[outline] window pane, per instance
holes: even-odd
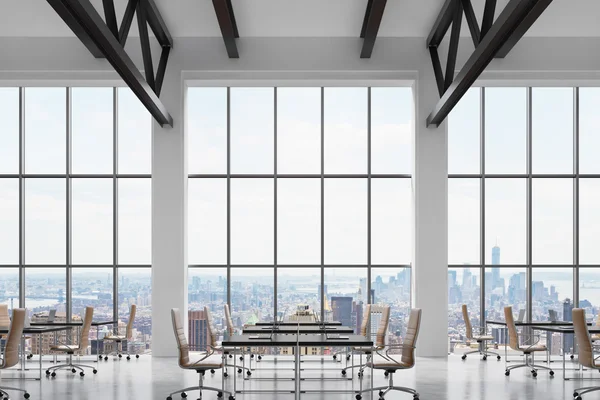
[[[118,180],[118,238],[119,242],[118,251],[118,259],[120,264],[151,264],[151,182],[150,178],[137,179],[124,178]]]
[[[66,165],[66,88],[25,88],[25,169],[27,173],[65,173]]]
[[[480,179],[452,178],[448,180],[448,244],[449,264],[480,264],[480,258]]]
[[[239,329],[246,325],[253,325],[257,322],[274,320],[274,268],[231,268],[231,309],[234,326]]]
[[[231,173],[273,173],[274,155],[274,88],[232,88],[230,92],[231,165]]]
[[[596,264],[600,263],[600,253],[597,248],[598,242],[600,235],[600,209],[598,206],[600,203],[600,180],[594,179],[587,179],[581,178],[579,181],[579,252],[580,264]]]
[[[461,354],[472,350],[470,347],[478,343],[463,342],[466,334],[465,324],[462,312],[462,305],[466,303],[468,310],[471,324],[475,331],[481,324],[480,307],[480,287],[481,281],[480,272],[480,268],[476,267],[450,268],[448,271],[448,333],[450,340],[450,352]]]
[[[188,263],[193,264],[227,264],[227,183],[225,179],[195,179],[188,179]]]
[[[34,313],[55,309],[60,312],[66,312],[66,268],[25,268],[25,306],[30,316]]]
[[[573,264],[573,179],[534,179],[532,185],[532,259],[534,264]]]
[[[277,268],[277,278],[278,314],[288,320],[291,315],[296,312],[298,305],[305,305],[309,306],[311,311],[315,313],[320,319],[321,307],[320,295],[321,291],[321,268]]]
[[[485,141],[486,173],[526,173],[527,109],[526,88],[485,88]]]
[[[532,318],[533,321],[545,321],[549,320],[549,310],[557,311],[558,321],[564,321],[565,316],[570,320],[568,311],[564,314],[565,303],[568,299],[568,305],[573,297],[573,268],[532,268],[532,307],[533,311]]]
[[[66,250],[65,246],[66,240],[66,179],[45,178],[43,179],[25,179],[25,263],[30,264],[65,264]]]
[[[226,173],[227,165],[227,88],[210,88],[188,88],[187,98],[188,160],[189,173]]]
[[[526,179],[486,179],[485,232],[485,244],[486,252],[485,259],[487,264],[493,263],[494,259],[491,252],[487,252],[494,247],[502,247],[502,258],[498,249],[498,264],[526,264],[526,247],[527,243],[526,234]]]
[[[277,264],[321,264],[321,184],[320,179],[278,179],[278,200],[277,207],[278,219],[277,230],[278,240],[277,245],[278,257]]]
[[[204,306],[208,306],[213,314],[216,321],[219,321],[224,318],[224,310],[223,306],[227,303],[227,268],[203,268],[188,268],[188,310],[204,310]]]
[[[0,147],[0,174],[9,173],[18,173],[19,169],[19,88],[0,88],[0,117],[3,122],[2,128],[0,131],[0,143],[3,143]]]
[[[18,179],[0,179],[0,264],[19,264],[19,183]]]
[[[134,330],[132,344],[128,344],[131,352],[140,353],[150,350],[152,333],[152,295],[151,272],[151,268],[118,268],[119,287],[118,300],[119,324],[127,324],[129,319],[130,305],[137,304],[136,313],[133,326]]]
[[[600,268],[580,268],[579,281],[579,307],[584,308],[587,320],[595,324],[600,310],[600,284]]]
[[[412,196],[411,179],[406,179],[372,178],[371,196],[372,238],[371,244],[372,248],[372,264],[410,264],[412,257]]]
[[[480,173],[480,145],[481,123],[481,88],[470,88],[449,115],[448,124],[448,172],[451,174],[472,173]]]
[[[231,259],[233,264],[273,264],[274,206],[273,179],[231,179]]]
[[[325,207],[324,211],[325,229],[325,264],[366,264],[367,260],[367,183],[366,179],[325,179]]]
[[[411,268],[373,268],[371,272],[372,281],[370,286],[374,292],[374,297],[378,304],[391,305],[390,319],[388,329],[388,336],[385,342],[391,344],[402,343],[406,333],[407,323],[411,308]],[[361,301],[366,304],[366,288],[362,285],[366,280],[361,279],[360,284],[361,294],[358,298],[359,305]]]
[[[113,179],[96,178],[94,179],[73,179],[71,183],[72,187],[72,264],[113,264]]]
[[[325,127],[325,173],[367,173],[367,143],[368,121],[368,97],[367,88],[325,88],[324,121]]]
[[[362,304],[367,300],[367,296],[362,294],[361,283],[366,285],[367,273],[366,268],[325,268],[325,279],[324,283],[325,289],[325,321],[340,321],[342,325],[354,328],[355,333],[359,332],[362,321]],[[378,293],[383,292],[383,287],[373,286],[375,297],[373,301],[374,305],[382,300],[377,298]]]
[[[532,165],[534,173],[573,173],[573,88],[532,88],[532,151],[533,161]]]
[[[109,321],[113,320],[113,268],[72,268],[72,302],[71,307],[73,320],[83,320],[86,306],[94,306],[93,320],[97,321]],[[90,334],[96,335],[96,329],[91,329]]]
[[[320,173],[321,169],[321,88],[277,88],[277,117],[278,153],[277,157],[278,173]]]
[[[598,128],[600,125],[600,116],[597,111],[600,107],[600,88],[587,87],[589,88],[579,88],[579,169],[580,173],[600,173],[600,161],[597,150],[600,146],[600,132]]]
[[[112,173],[113,167],[113,88],[73,88],[71,101],[72,112],[71,116],[72,126],[72,173]]]
[[[118,173],[128,173],[151,174],[152,128],[152,120],[149,113],[129,88],[118,88],[117,90],[118,102],[117,100],[118,108],[117,120],[118,126]]]
[[[18,268],[6,268],[2,267],[4,268],[0,268],[0,304],[8,304],[9,312],[14,308],[19,308],[19,272]]]
[[[525,268],[501,268],[495,267],[491,268],[486,268],[485,277],[486,313],[487,320],[504,320],[504,306],[512,306],[515,319],[517,319],[520,310],[526,310],[526,305],[527,293],[526,295],[527,281]]]
[[[376,87],[371,89],[371,149],[372,153],[371,162],[372,173],[379,174],[410,174],[413,168],[412,163],[413,103],[412,89],[400,87]]]

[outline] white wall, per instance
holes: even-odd
[[[423,309],[422,329],[418,344],[418,354],[422,356],[446,356],[447,352],[447,283],[447,137],[445,124],[434,130],[425,127],[425,120],[437,99],[428,52],[424,47],[424,38],[378,38],[372,59],[359,59],[361,40],[351,38],[248,38],[239,40],[240,60],[227,59],[222,38],[176,38],[161,97],[174,118],[174,128],[164,129],[155,124],[153,135],[153,225],[153,355],[158,356],[173,356],[175,347],[169,313],[171,307],[187,310],[186,165],[183,95],[184,79],[214,79],[230,81],[237,79],[336,79],[368,81],[384,79],[391,80],[415,79],[416,119],[414,187],[414,304]],[[0,38],[0,85],[41,84],[69,85],[114,84],[118,78],[106,61],[94,59],[75,38]],[[488,84],[509,80],[525,84],[533,80],[537,82],[595,84],[599,82],[600,52],[591,51],[598,43],[596,38],[524,38],[506,59],[493,61],[484,76]],[[131,37],[126,48],[140,66],[139,39]],[[472,49],[469,39],[463,39],[458,66],[467,58]]]

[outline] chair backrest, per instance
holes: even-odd
[[[129,320],[128,321],[126,328],[126,337],[129,341],[133,336],[133,324],[135,319],[136,311],[136,305],[132,304],[130,308]]]
[[[207,306],[205,306],[204,309],[205,316],[207,321],[207,325],[208,335],[210,336],[210,340],[209,344],[214,347],[217,347],[218,343],[217,331],[216,330],[213,319],[212,314]]]
[[[178,358],[179,366],[181,366],[189,364],[189,346],[185,334],[181,317],[180,310],[176,308],[171,309],[172,324],[177,344],[178,352]]]
[[[10,368],[19,362],[19,347],[23,331],[26,311],[20,307],[19,309],[13,309],[12,318],[3,356],[2,364],[0,365],[0,369]]]
[[[405,345],[402,350],[401,361],[409,366],[413,366],[415,362],[415,358],[414,354],[420,326],[422,310],[416,308],[411,310],[408,323],[407,330],[403,344]]]
[[[80,334],[78,349],[83,350],[87,349],[89,342],[89,331],[90,331],[93,318],[93,314],[94,308],[90,306],[85,308],[85,313],[83,323]]]
[[[6,327],[10,326],[11,322],[7,304],[0,304],[0,326],[5,327]]]
[[[225,317],[229,336],[233,336],[235,333],[235,329],[233,323],[233,322],[228,304],[224,304],[224,313]]]
[[[574,308],[572,311],[572,317],[575,334],[577,340],[579,351],[579,361],[582,366],[590,368],[596,368],[594,361],[594,355],[592,347],[592,343],[585,318],[585,311],[580,308]]]
[[[471,323],[469,317],[467,306],[468,305],[464,304],[462,306],[462,313],[466,329],[466,333],[465,334],[467,339],[472,339],[473,337],[472,328]]]
[[[504,307],[505,319],[506,324],[509,334],[509,346],[514,350],[520,350],[518,339],[518,335],[515,323],[511,306]]]
[[[382,313],[376,336],[376,346],[381,347],[385,346],[385,338],[389,323],[390,313],[390,306],[382,306]]]
[[[359,334],[362,336],[367,337],[368,332],[368,328],[370,321],[371,305],[366,303],[365,308],[363,314],[363,319],[361,325]]]

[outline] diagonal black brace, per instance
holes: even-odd
[[[462,4],[462,0],[455,0],[454,9],[453,13],[454,13],[452,25],[451,35],[447,61],[445,74],[444,89],[444,93],[449,88],[454,78],[460,36],[460,32],[463,12]]]
[[[144,67],[144,71],[146,76],[146,81],[156,93],[156,88],[154,74],[154,70],[150,45],[147,20],[147,0],[139,0],[137,8],[137,17],[140,39]]]
[[[514,30],[508,39],[496,55],[496,58],[504,58],[533,24],[537,19],[546,9],[553,0],[543,0],[541,1],[536,1],[522,21]]]
[[[233,6],[232,5],[231,0],[227,0],[227,5],[229,12],[230,18],[232,22],[234,32],[234,36],[235,38],[239,38],[239,34],[237,25],[235,17],[233,10]]]
[[[119,30],[119,34],[118,38],[122,46],[125,46],[131,26],[133,19],[137,6],[138,0],[129,0],[126,7],[121,24]]]
[[[475,48],[479,44],[480,38],[480,30],[471,1],[472,0],[462,0],[462,5],[467,22],[473,42]]]
[[[103,6],[106,24],[115,37],[118,38],[118,30],[116,14],[114,4],[114,0],[103,0]]]
[[[363,58],[370,58],[372,53],[385,8],[387,0],[369,0],[366,11],[361,31],[361,35],[364,39],[363,45],[360,57]]]
[[[213,0],[213,4],[222,35],[229,58],[239,58],[239,55],[235,39],[239,36],[233,15],[233,11],[230,1],[226,0]]]
[[[160,45],[164,47],[166,46],[173,47],[173,40],[167,27],[158,9],[154,0],[144,0],[147,6],[146,9],[147,21]]]
[[[452,22],[453,18],[453,9],[454,0],[445,0],[441,10],[428,37],[426,42],[428,47],[438,47],[442,41],[450,26]]]
[[[126,53],[123,47],[110,30],[89,0],[46,0],[55,10],[62,9],[63,13],[57,11],[61,17],[74,32],[83,32],[86,36],[107,60],[148,110],[155,120],[163,126],[173,126],[173,120],[166,108],[131,59]]]
[[[496,0],[486,0],[485,4],[483,17],[481,26],[480,39],[484,37],[488,32],[492,25],[493,24],[496,6]]]
[[[171,48],[169,47],[163,47],[162,50],[156,75],[156,83],[155,81],[156,88],[155,92],[159,97],[160,95],[164,78],[166,70],[168,59]]]
[[[441,64],[438,52],[436,47],[429,47],[429,50],[432,61],[436,82],[438,89],[439,95],[440,97],[444,94],[445,90],[444,76],[442,70]]]

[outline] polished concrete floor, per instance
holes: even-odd
[[[477,400],[534,399],[572,399],[573,388],[600,384],[600,380],[564,381],[560,362],[553,363],[556,373],[553,379],[544,371],[540,371],[537,378],[533,378],[527,369],[514,370],[508,378],[504,374],[504,361],[482,361],[473,355],[463,362],[458,356],[452,355],[447,360],[418,358],[415,369],[396,373],[394,384],[418,388],[421,399]],[[44,378],[40,381],[9,379],[19,376],[20,372],[12,370],[2,371],[2,385],[26,388],[31,395],[31,399],[75,399],[79,400],[138,399],[165,400],[169,392],[197,384],[197,374],[179,369],[175,358],[154,358],[147,355],[130,361],[115,359],[100,363],[97,376],[90,373],[83,377],[61,370],[55,378]],[[238,385],[248,389],[293,389],[292,376],[292,362],[283,359],[276,364],[265,357],[249,381],[238,380]],[[302,365],[310,370],[303,371],[303,378],[339,378],[342,363],[334,363],[328,356],[323,363],[314,358]],[[317,380],[302,381],[302,389],[350,389],[358,387],[358,379],[350,380],[329,379],[325,381]],[[294,399],[293,394],[240,394],[235,395],[237,400],[252,399],[270,400],[279,399]],[[303,399],[353,400],[355,395],[350,393],[342,394],[302,394]],[[221,375],[218,371],[214,376],[206,375],[205,385],[220,386]],[[401,399],[412,400],[412,395],[394,392],[386,396],[386,400]],[[386,381],[381,371],[376,371],[374,378],[376,386],[385,385]],[[598,371],[586,371],[581,376],[588,378],[600,378]],[[215,392],[205,392],[203,400],[217,400]],[[600,391],[587,395],[584,399],[600,399]],[[284,380],[277,381],[255,379],[271,377],[275,374]],[[22,373],[29,377],[37,376],[38,370],[33,370]],[[232,369],[226,381],[227,386],[232,387]],[[198,399],[198,392],[189,392],[189,399]],[[22,394],[14,393],[10,399],[22,399]],[[368,372],[364,384],[370,384]],[[38,365],[34,360],[29,366],[33,368]],[[179,400],[181,396],[175,395],[173,400]]]

